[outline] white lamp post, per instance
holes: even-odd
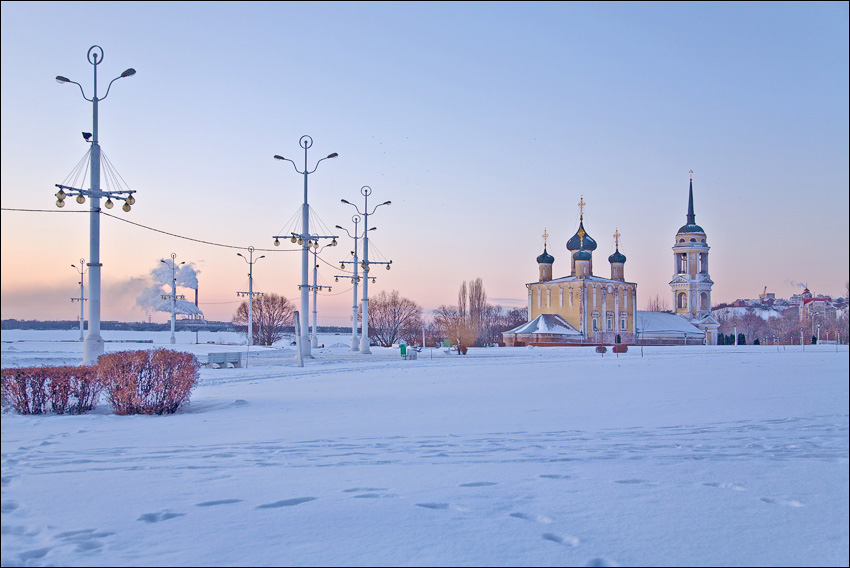
[[[337,282],[339,278],[347,278],[351,279],[353,286],[352,328],[352,335],[350,351],[355,352],[359,351],[359,339],[357,334],[358,296],[358,284],[360,280],[358,273],[359,266],[358,261],[358,236],[357,226],[361,219],[360,215],[352,215],[352,221],[354,224],[354,232],[353,234],[343,227],[336,225],[335,227],[346,232],[350,237],[354,239],[354,250],[352,251],[353,259],[353,275],[338,275],[334,278]],[[340,269],[345,270],[344,261],[341,261]]]
[[[340,202],[353,206],[358,213],[364,217],[364,233],[363,260],[360,264],[364,271],[362,307],[363,305],[362,326],[360,341],[360,354],[371,354],[369,342],[368,329],[368,296],[369,266],[372,264],[385,264],[389,271],[392,261],[385,262],[371,261],[368,260],[368,234],[371,229],[368,224],[368,217],[376,211],[379,206],[392,204],[390,200],[375,206],[370,213],[368,206],[368,197],[372,194],[372,189],[368,186],[363,186],[360,191],[364,198],[364,209],[362,212],[353,204],[344,199]]]
[[[291,162],[297,173],[303,174],[304,192],[304,202],[302,208],[302,222],[301,233],[297,239],[302,246],[302,276],[300,289],[301,293],[301,313],[300,330],[295,331],[301,336],[300,343],[300,352],[302,357],[311,357],[310,343],[307,326],[303,320],[309,316],[309,291],[308,274],[309,252],[309,216],[308,193],[308,176],[316,171],[320,162],[326,159],[336,158],[339,154],[333,153],[317,161],[313,170],[308,170],[307,151],[313,144],[312,137],[305,135],[299,139],[299,144],[304,151],[304,169],[300,171],[293,160],[275,154],[275,159]],[[279,240],[276,236],[275,244],[279,246]]]
[[[80,302],[80,342],[84,341],[84,303],[86,299],[84,295],[84,283],[85,263],[85,259],[81,258],[79,268],[73,264],[70,265],[80,272],[80,294],[79,298],[71,298],[72,304],[75,300]]]
[[[317,326],[317,292],[322,289],[332,290],[330,286],[319,286],[317,280],[318,261],[317,254],[326,247],[319,248],[318,238],[333,238],[333,241],[328,246],[337,246],[336,236],[323,236],[315,235],[312,237],[313,241],[312,252],[314,257],[313,262],[313,283],[312,287],[313,295],[313,316],[311,338],[311,346],[318,349]]]
[[[63,207],[66,196],[76,196],[77,203],[84,204],[86,195],[90,197],[90,247],[89,280],[90,297],[89,302],[89,332],[84,341],[84,349],[83,363],[88,364],[95,363],[104,350],[104,342],[100,333],[101,329],[100,313],[101,309],[101,266],[99,252],[100,230],[99,218],[101,197],[108,197],[105,206],[110,209],[113,205],[112,198],[124,200],[123,210],[128,212],[135,201],[133,196],[134,190],[118,191],[100,191],[100,176],[101,154],[98,135],[98,103],[107,97],[112,84],[118,79],[132,76],[137,72],[130,67],[109,83],[105,95],[99,99],[97,95],[97,66],[103,61],[103,49],[96,45],[88,49],[87,58],[94,70],[93,95],[91,99],[86,97],[82,85],[63,76],[55,76],[58,83],[73,83],[79,87],[84,98],[93,104],[93,129],[91,134],[83,133],[84,138],[91,143],[90,170],[90,189],[75,188],[56,184],[58,188],[56,206]]]
[[[176,299],[184,299],[184,296],[178,296],[176,293],[176,272],[177,268],[176,259],[176,253],[172,253],[170,266],[172,271],[172,291],[170,295],[163,295],[161,299],[170,299],[171,307],[171,330],[170,343],[175,345],[176,341],[175,337],[176,317]],[[170,265],[164,259],[160,259],[163,264]],[[180,265],[185,264],[185,261],[180,263]]]
[[[253,292],[253,283],[252,276],[253,264],[266,256],[262,255],[255,260],[253,258],[254,246],[248,246],[249,255],[249,259],[247,259],[240,253],[236,253],[238,256],[243,258],[249,266],[249,286],[248,292],[237,292],[237,296],[248,296],[248,332],[247,345],[249,349],[253,344],[253,312],[252,307],[254,295],[264,295],[261,293],[257,293]]]

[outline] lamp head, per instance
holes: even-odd
[[[345,204],[349,204],[351,203],[344,199],[341,199],[341,202]]]
[[[131,68],[129,68],[123,72],[119,77],[124,78],[132,76],[136,74],[136,73],[135,69]]]
[[[332,153],[327,156],[327,159],[329,159],[338,157],[338,153]]]
[[[69,79],[63,76],[56,76],[56,81],[61,84],[71,82]]]
[[[274,159],[281,160],[285,160],[285,158],[279,155],[274,155]]]
[[[86,132],[82,132],[82,135],[85,141],[89,142],[92,136],[92,133]]]
[[[381,204],[384,205],[390,205],[391,203],[391,201],[387,200],[389,201],[387,201]]]
[[[238,257],[239,256],[244,258],[244,256],[240,253],[236,253]]]

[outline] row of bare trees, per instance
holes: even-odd
[[[369,338],[375,345],[390,346],[402,340],[409,344],[419,337],[423,328],[422,309],[416,302],[402,296],[395,290],[389,293],[383,291],[369,300]],[[293,325],[294,304],[285,297],[273,293],[253,298],[252,306],[253,326],[253,344],[269,346],[283,338],[285,328]],[[246,300],[240,304],[232,320],[233,324],[241,328],[247,335],[248,323],[248,304]],[[362,307],[358,318],[362,318]]]
[[[833,316],[805,316],[801,319],[797,308],[789,308],[782,312],[779,317],[775,317],[765,320],[754,310],[748,310],[742,315],[737,317],[723,310],[714,312],[715,316],[721,324],[718,333],[734,335],[736,328],[739,335],[743,334],[746,342],[751,344],[757,339],[762,343],[772,343],[774,338],[781,344],[799,344],[802,336],[804,343],[811,343],[814,336],[815,341],[819,333],[821,340],[825,339],[847,341],[849,332],[848,325],[848,318],[846,312],[840,319]]]
[[[479,277],[469,283],[465,281],[460,286],[457,305],[440,305],[435,312],[434,320],[428,335],[432,338],[436,337],[449,340],[459,353],[466,353],[468,347],[489,345],[501,342],[501,333],[526,322],[528,310],[513,308],[506,311],[502,306],[489,304],[482,279]]]
[[[396,289],[391,292],[382,291],[369,300],[369,339],[374,345],[389,346],[402,342],[411,345],[422,346],[423,340],[431,345],[446,339],[461,353],[465,353],[468,347],[490,345],[501,342],[501,333],[527,321],[527,309],[505,309],[501,306],[489,304],[482,279],[478,278],[468,283],[464,281],[459,289],[457,306],[442,305],[435,311],[433,321],[427,326],[423,320],[423,309],[418,303],[401,295]],[[273,293],[253,298],[253,345],[270,345],[283,338],[285,327],[293,325],[294,304],[284,297]],[[248,303],[243,301],[238,307],[232,323],[247,332],[248,314]],[[362,319],[362,305],[358,317]]]

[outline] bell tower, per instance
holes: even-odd
[[[673,278],[670,283],[673,298],[673,309],[675,314],[682,316],[689,320],[699,320],[711,314],[711,289],[713,284],[708,271],[708,256],[709,248],[705,231],[695,223],[692,174],[691,170],[691,175],[686,223],[677,232],[673,248],[674,266]]]

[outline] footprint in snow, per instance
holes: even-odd
[[[242,502],[242,499],[225,499],[219,500],[209,501],[198,503],[194,506],[201,507],[207,507],[220,505],[231,504]]]
[[[615,562],[603,557],[598,557],[596,558],[590,559],[586,565],[588,567],[616,567],[620,565]]]
[[[318,499],[314,497],[303,497],[301,498],[296,498],[283,500],[271,503],[269,503],[257,506],[256,509],[264,509],[275,508],[288,507],[293,506],[312,501]]]
[[[579,545],[579,540],[576,536],[568,535],[561,536],[553,533],[544,533],[542,536],[543,539],[560,544],[573,547]]]
[[[449,503],[435,503],[431,502],[429,503],[417,503],[416,505],[420,507],[431,509],[440,510],[444,510],[449,508]]]
[[[519,512],[509,514],[511,517],[520,519],[525,520],[537,522],[543,524],[548,524],[553,522],[552,519],[544,515],[533,515],[525,513]]]
[[[616,480],[615,483],[622,484],[635,484],[652,485],[656,485],[649,481],[641,479],[634,478],[632,479]]]
[[[788,506],[796,508],[804,507],[804,505],[798,501],[794,500],[787,501],[783,500],[779,500],[765,497],[760,498],[760,500],[766,503],[771,504],[776,504]]]
[[[459,487],[483,487],[497,485],[497,483],[493,482],[482,481],[478,482],[473,482],[460,484]]]
[[[707,482],[703,483],[704,486],[726,489],[731,489],[737,491],[746,491],[746,488],[739,484],[735,483],[708,482]]]
[[[68,543],[76,543],[76,552],[80,553],[98,551],[105,545],[101,540],[115,534],[114,532],[102,531],[95,529],[84,529],[82,530],[68,531],[57,534],[56,537]]]
[[[11,513],[19,508],[19,504],[17,502],[9,500],[11,501],[5,501],[0,504],[0,512],[5,513]]]
[[[159,522],[186,515],[182,513],[175,513],[168,511],[161,511],[156,513],[149,513],[140,515],[137,520],[146,522],[151,523]]]

